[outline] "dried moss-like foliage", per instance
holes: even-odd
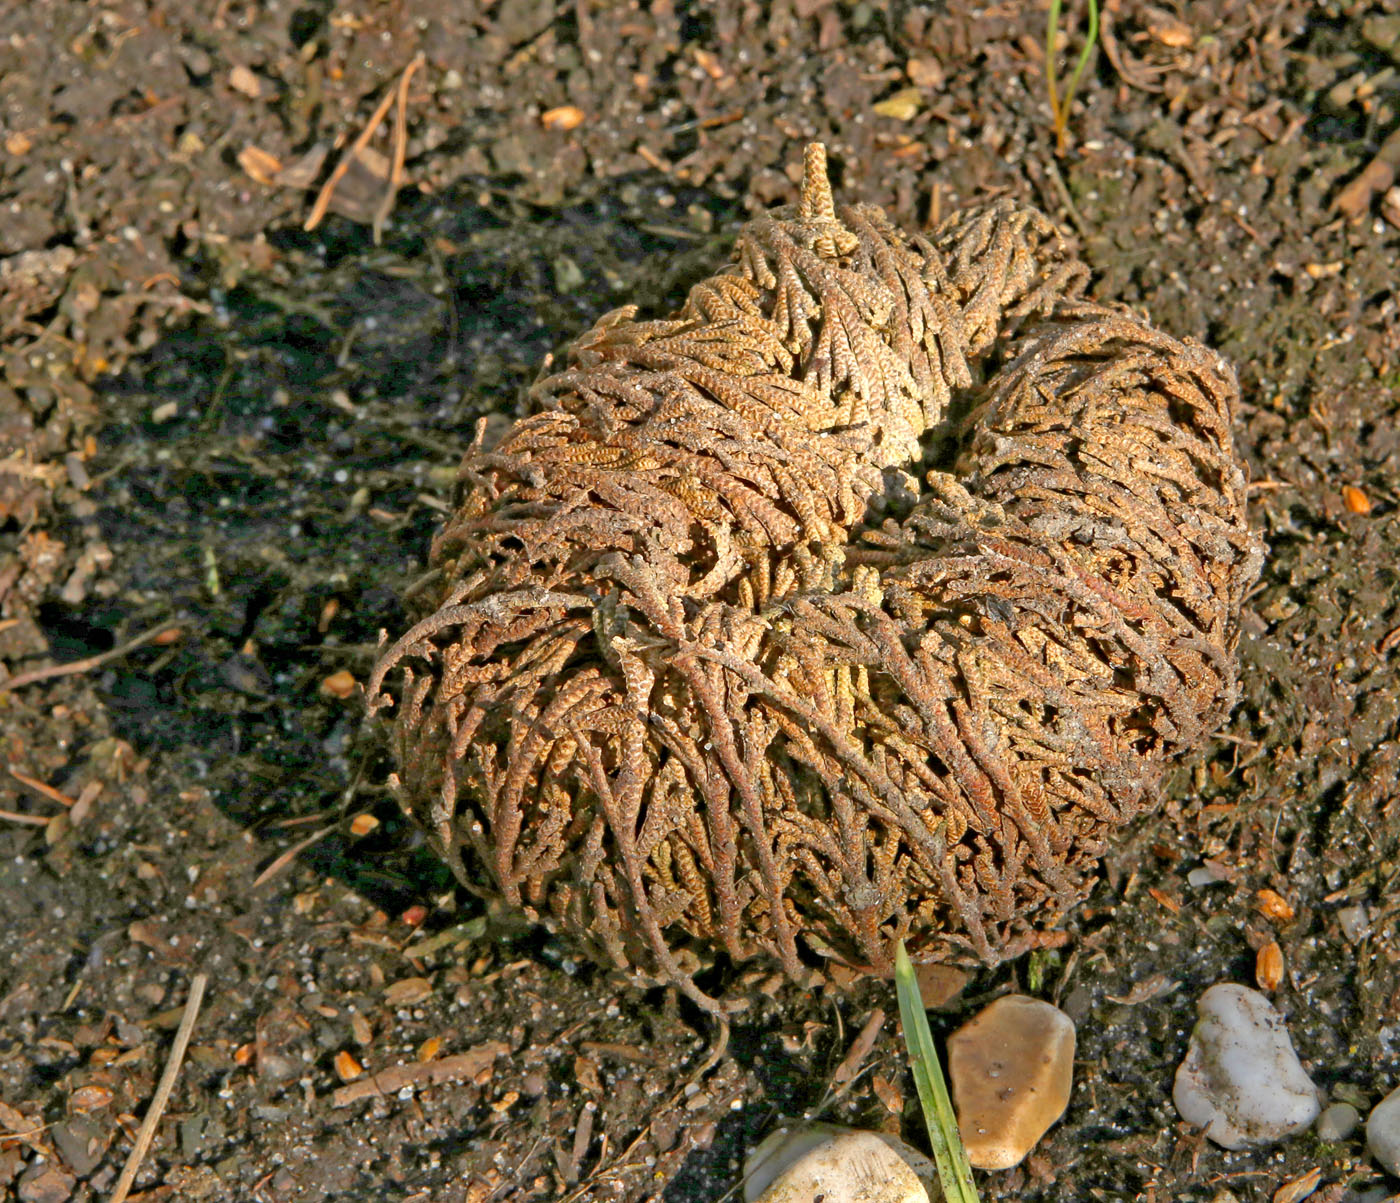
[[[820,146],[809,148],[801,205],[755,219],[741,233],[731,266],[697,286],[673,318],[639,322],[630,308],[605,316],[533,390],[534,410],[490,450],[478,440],[461,469],[465,498],[432,547],[441,582],[430,614],[385,651],[369,688],[378,708],[387,672],[403,671],[394,735],[398,795],[463,882],[567,933],[604,962],[676,983],[708,1007],[692,973],[715,948],[738,960],[768,955],[797,977],[812,952],[883,970],[898,936],[925,958],[1015,955],[1084,895],[1108,834],[1152,803],[1165,764],[1206,739],[1236,698],[1236,616],[1260,564],[1229,431],[1238,388],[1216,355],[1080,298],[1088,275],[1039,213],[1004,202],[953,216],[927,239],[898,231],[872,207],[834,208]],[[972,407],[958,470],[914,481],[923,437],[957,400]]]

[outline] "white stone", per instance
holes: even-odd
[[[769,1133],[745,1160],[744,1203],[930,1203],[930,1185],[936,1180],[936,1170],[931,1160],[892,1135],[863,1131],[817,1121],[799,1121],[782,1126]]]
[[[1320,1096],[1297,1058],[1282,1017],[1263,994],[1239,985],[1224,983],[1209,988],[1198,1001],[1199,1019],[1193,1031],[1186,1056],[1176,1075],[1173,1098],[1180,1115],[1189,1123],[1205,1126],[1207,1138],[1226,1148],[1237,1149],[1268,1144],[1307,1128],[1320,1112]]]
[[[1367,1121],[1366,1130],[1368,1148],[1375,1159],[1390,1174],[1400,1176],[1400,1086],[1386,1096],[1372,1111]]]
[[[997,1171],[1018,1165],[1062,1114],[1070,1099],[1075,1045],[1074,1021],[1048,1002],[1021,995],[1007,995],[994,1001],[954,1033],[947,1043],[949,1076],[961,1135],[972,1167]]]

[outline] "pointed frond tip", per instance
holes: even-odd
[[[822,142],[808,143],[804,153],[804,174],[799,206],[799,221],[815,234],[814,248],[825,257],[832,258],[851,253],[859,246],[859,238],[840,223],[837,217],[828,171],[826,147]]]

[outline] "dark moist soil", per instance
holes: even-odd
[[[1400,400],[1400,204],[1381,147],[1400,124],[1400,21],[1394,4],[1115,3],[1056,156],[1040,60],[1044,5],[592,2],[309,4],[117,0],[10,6],[0,20],[0,650],[11,674],[69,662],[72,673],[0,692],[0,1105],[0,1198],[49,1203],[106,1198],[130,1149],[196,972],[210,984],[181,1078],[135,1184],[142,1200],[717,1200],[736,1183],[742,1154],[781,1114],[808,1113],[922,1137],[886,984],[830,980],[805,994],[754,971],[725,1056],[707,1067],[715,1030],[670,992],[636,993],[459,895],[387,798],[382,733],[363,723],[360,693],[382,627],[395,630],[476,420],[508,421],[544,358],[616,304],[664,310],[722,257],[746,213],[791,199],[804,141],[827,141],[842,196],[880,203],[913,228],[960,204],[1008,193],[1041,205],[1077,234],[1101,297],[1143,308],[1165,329],[1211,342],[1239,367],[1246,399],[1237,430],[1271,557],[1243,619],[1244,698],[1218,742],[1172,776],[1158,812],[1120,840],[1062,949],[973,977],[934,1016],[940,1032],[1013,986],[1059,1001],[1079,1024],[1076,1090],[1065,1118],[1019,1170],[980,1177],[986,1199],[1260,1200],[1315,1169],[1327,1203],[1394,1192],[1356,1137],[1227,1154],[1179,1122],[1168,1097],[1202,988],[1221,979],[1254,984],[1257,949],[1277,940],[1286,969],[1273,996],[1318,1084],[1365,1109],[1400,1077]],[[402,186],[376,246],[370,230],[392,161],[392,112],[313,233],[302,230],[315,190],[416,55]],[[833,1071],[876,1007],[885,1028],[854,1080],[836,1085]],[[346,1078],[407,1065],[419,1078],[356,1100],[337,1095]],[[84,669],[78,662],[169,626],[172,634]]]

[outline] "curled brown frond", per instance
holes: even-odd
[[[834,205],[820,147],[808,149],[801,203],[747,224],[728,268],[697,286],[674,317],[639,322],[631,309],[608,315],[572,347],[567,367],[534,386],[534,410],[490,450],[477,444],[463,465],[464,501],[433,543],[442,586],[429,614],[385,651],[370,686],[376,709],[389,671],[403,670],[394,734],[397,794],[462,881],[566,933],[606,963],[673,982],[710,1007],[692,975],[714,949],[737,960],[768,956],[799,977],[813,953],[883,970],[899,936],[925,958],[1011,956],[1083,896],[1109,833],[1152,803],[1165,765],[1209,736],[1235,701],[1238,607],[1260,568],[1229,428],[1238,393],[1232,372],[1212,353],[1080,298],[1088,275],[1042,215],[1005,201],[953,216],[927,238],[902,234],[875,207]],[[967,414],[957,470],[915,481],[927,432],[950,421],[953,402]]]

